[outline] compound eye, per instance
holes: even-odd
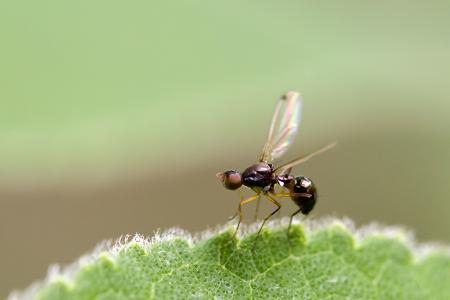
[[[218,176],[222,181],[224,187],[230,190],[235,190],[241,187],[242,185],[242,177],[240,173],[236,171],[232,170],[228,171],[226,171],[222,173],[219,173]]]

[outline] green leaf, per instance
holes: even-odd
[[[232,239],[233,228],[205,237],[194,239],[178,234],[169,234],[149,241],[137,236],[130,241],[123,242],[110,249],[91,256],[88,262],[80,263],[68,274],[51,277],[44,286],[39,288],[35,297],[40,300],[61,299],[114,299],[272,299],[450,299],[450,255],[447,249],[423,250],[424,246],[418,247],[412,245],[403,231],[386,229],[352,230],[344,222],[334,221],[320,226],[316,220],[307,226],[293,225],[289,243],[286,225],[272,225],[263,231],[254,249],[255,233],[246,234],[242,239]],[[22,299],[19,294],[10,298]]]

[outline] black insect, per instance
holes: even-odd
[[[302,100],[299,93],[294,91],[289,91],[280,97],[273,116],[267,140],[258,163],[250,166],[241,173],[235,170],[230,170],[218,173],[216,176],[222,181],[224,187],[230,190],[237,190],[242,186],[246,186],[255,192],[255,195],[245,199],[242,196],[236,213],[233,218],[238,216],[239,220],[234,235],[236,235],[242,220],[242,206],[258,199],[255,217],[257,217],[259,205],[259,201],[262,195],[278,207],[264,218],[257,234],[256,240],[267,220],[279,211],[281,205],[278,198],[290,198],[300,207],[295,212],[291,214],[288,230],[288,236],[294,216],[301,212],[304,215],[308,215],[314,207],[317,200],[317,190],[312,180],[307,177],[301,176],[294,177],[290,175],[292,168],[308,160],[312,157],[329,149],[335,146],[335,143],[330,144],[314,152],[277,167],[274,167],[270,162],[282,156],[291,144],[296,135],[299,123],[302,106]]]

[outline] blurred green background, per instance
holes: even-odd
[[[387,224],[402,224],[415,231],[419,241],[438,240],[450,242],[450,3],[446,1],[308,1],[226,1],[222,2],[200,1],[159,2],[145,1],[1,1],[0,7],[0,299],[16,288],[23,288],[38,278],[43,278],[50,263],[69,263],[104,239],[117,238],[122,234],[139,232],[150,236],[154,230],[178,226],[194,231],[224,223],[237,207],[238,195],[224,190],[213,174],[228,168],[243,169],[257,160],[263,145],[276,99],[288,89],[300,90],[305,100],[301,129],[295,144],[286,156],[285,161],[313,150],[332,141],[338,141],[337,148],[297,168],[294,172],[314,178],[321,196],[313,216],[331,215],[352,217],[359,225],[375,221]],[[287,215],[295,208],[288,200],[280,215]]]

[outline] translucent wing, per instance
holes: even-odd
[[[289,174],[291,169],[295,166],[304,162],[305,162],[315,156],[331,149],[336,146],[337,142],[333,142],[333,143],[327,145],[305,156],[295,159],[292,161],[278,167],[274,170],[275,173],[280,175],[283,174]]]
[[[280,98],[275,109],[272,119],[266,144],[265,144],[260,160],[267,162],[281,157],[286,151],[292,143],[297,133],[301,115],[302,101],[300,94],[294,91],[289,91]]]

